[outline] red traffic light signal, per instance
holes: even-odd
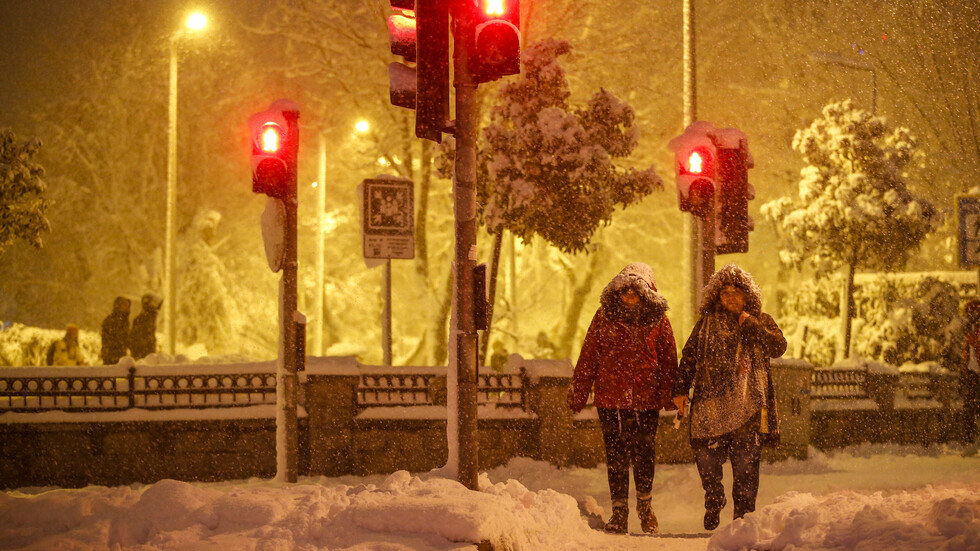
[[[298,106],[289,100],[279,100],[272,104],[268,110],[252,115],[249,119],[252,147],[251,164],[253,191],[282,199],[287,196],[291,182],[295,181],[295,166],[298,149],[298,131],[296,121],[299,113]]]
[[[283,130],[276,122],[268,121],[262,125],[262,129],[260,133],[261,150],[266,153],[277,153],[280,149],[282,145]]]
[[[396,10],[388,19],[389,42],[392,53],[403,57],[406,63],[394,62],[389,64],[390,100],[393,105],[416,110],[416,136],[441,143],[442,132],[448,126],[449,110],[449,0],[390,0],[391,7]]]
[[[706,135],[686,134],[671,141],[670,146],[675,152],[675,179],[680,210],[704,218],[710,214],[715,193],[719,187],[716,181],[717,149]]]
[[[709,173],[713,160],[709,152],[704,148],[698,148],[693,150],[688,154],[686,164],[681,168],[688,174],[695,174],[699,175]]]
[[[475,83],[488,82],[507,75],[520,74],[520,47],[521,41],[519,0],[475,0],[476,8],[473,16],[475,24],[473,46],[470,52],[470,70]]]

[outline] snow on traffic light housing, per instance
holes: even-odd
[[[520,6],[518,0],[476,0],[477,6],[474,16],[475,25],[474,36],[474,45],[470,59],[470,71],[476,84],[487,82],[506,76],[520,73]]]
[[[716,165],[717,151],[709,137],[703,132],[688,132],[671,141],[669,146],[675,153],[675,180],[678,196],[679,207],[681,211],[690,212],[697,217],[704,218],[709,215],[714,195],[718,187],[716,180]]]
[[[675,154],[675,172],[679,209],[711,222],[715,229],[715,246],[717,254],[743,253],[748,251],[748,233],[755,227],[748,213],[748,201],[754,198],[754,188],[748,182],[748,169],[754,166],[744,133],[734,128],[718,129],[705,121],[697,121],[689,126],[682,135],[672,139],[668,146]]]

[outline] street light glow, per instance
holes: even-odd
[[[368,131],[370,127],[369,123],[365,120],[358,120],[355,125],[355,130],[360,133],[364,133]]]
[[[188,29],[195,30],[200,30],[204,28],[207,24],[207,18],[203,13],[199,12],[194,12],[188,17],[186,25]]]

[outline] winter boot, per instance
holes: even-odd
[[[704,528],[707,530],[713,530],[718,527],[720,520],[720,514],[727,502],[727,500],[723,500],[722,504],[717,509],[713,508],[706,508],[703,521]]]
[[[611,517],[605,525],[604,530],[609,533],[626,534],[628,530],[628,502],[624,501],[612,501],[613,512]]]
[[[641,523],[641,527],[644,533],[655,534],[659,532],[658,520],[652,508],[652,495],[637,496],[637,512]]]

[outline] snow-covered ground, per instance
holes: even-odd
[[[962,457],[957,447],[862,446],[827,456],[811,449],[810,459],[764,465],[758,512],[731,524],[731,504],[723,511],[722,526],[710,535],[701,528],[701,489],[694,465],[665,465],[657,468],[654,505],[664,534],[658,538],[638,534],[638,522],[633,512],[630,536],[612,536],[592,529],[580,510],[610,509],[604,469],[559,468],[522,458],[481,475],[481,492],[469,492],[453,480],[430,473],[417,476],[404,472],[368,477],[306,478],[293,485],[264,480],[203,484],[164,480],[148,486],[73,489],[25,488],[0,494],[0,549],[61,550],[218,550],[303,551],[324,550],[379,551],[476,549],[474,542],[489,540],[500,550],[571,550],[840,549],[868,551],[933,550],[963,551],[980,549],[980,457]]]

